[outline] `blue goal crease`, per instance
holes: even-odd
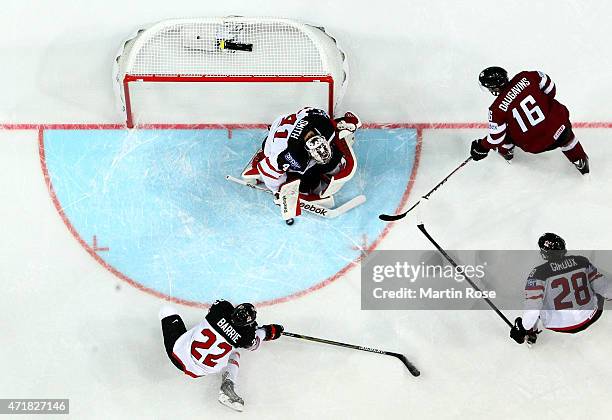
[[[415,129],[364,129],[359,131],[354,147],[358,162],[358,172],[338,195],[336,203],[341,203],[359,194],[367,195],[367,202],[336,219],[324,219],[305,214],[292,226],[284,224],[269,195],[228,182],[224,175],[238,176],[260,144],[266,131],[257,129],[234,129],[230,141],[224,129],[190,130],[45,130],[44,137],[46,163],[54,190],[67,218],[84,241],[91,245],[95,234],[98,248],[110,248],[97,254],[110,266],[141,285],[174,298],[205,303],[221,297],[235,301],[267,301],[282,298],[310,288],[333,276],[360,256],[361,251],[381,235],[385,225],[376,217],[379,213],[395,209],[405,191],[414,163],[417,138]]]

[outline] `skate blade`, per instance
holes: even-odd
[[[218,401],[223,405],[232,409],[239,412],[242,412],[244,408],[244,403],[236,402],[231,401],[225,394],[220,393]]]

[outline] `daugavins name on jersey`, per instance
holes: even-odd
[[[486,148],[493,149],[508,140],[525,151],[533,153],[540,153],[551,147],[559,138],[565,129],[570,127],[569,120],[569,112],[566,107],[555,99],[556,89],[552,80],[544,73],[536,71],[523,71],[514,76],[489,108],[489,134],[484,140],[483,144]]]

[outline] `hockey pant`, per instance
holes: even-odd
[[[171,361],[177,368],[183,372],[183,367],[181,363],[174,358],[173,353],[173,347],[176,342],[187,330],[183,321],[179,315],[172,315],[162,319],[161,322],[163,336],[165,349],[168,356]]]
[[[554,142],[548,147],[541,152],[544,152],[559,149],[563,152],[567,159],[571,162],[575,162],[581,159],[588,158],[581,144],[576,137],[572,129],[571,122],[568,121],[564,130]],[[507,133],[505,140],[497,148],[498,153],[503,156],[513,153],[514,143],[511,137]]]

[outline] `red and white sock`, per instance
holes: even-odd
[[[238,351],[234,350],[230,355],[228,362],[228,364],[225,369],[228,375],[228,378],[234,383],[236,383],[238,378],[240,354]]]

